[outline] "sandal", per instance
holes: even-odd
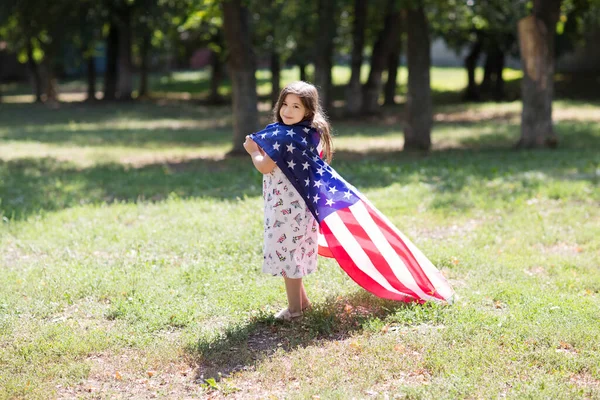
[[[274,317],[276,320],[291,321],[296,318],[298,318],[302,316],[302,312],[294,313],[292,313],[286,308],[277,313]]]

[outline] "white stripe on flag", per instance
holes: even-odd
[[[326,240],[324,236],[324,235],[319,232],[318,237],[318,245],[325,248],[328,248],[328,245]]]
[[[436,289],[437,293],[449,302],[451,302],[454,294],[453,290],[445,278],[441,273],[421,251],[399,230],[392,224],[386,216],[382,213],[363,195],[361,199],[372,208],[382,220],[386,222],[393,230],[405,243],[429,279],[432,284]]]
[[[328,227],[358,268],[388,291],[405,296],[408,294],[400,292],[391,286],[390,284],[375,267],[368,256],[364,251],[338,215],[336,213],[332,213],[324,219]]]
[[[403,261],[392,247],[372,218],[363,203],[360,201],[349,207],[349,209],[361,226],[366,232],[371,240],[375,245],[390,267],[392,271],[401,283],[418,295],[421,299],[435,301],[439,302],[441,300],[431,296],[422,291],[409,271]]]

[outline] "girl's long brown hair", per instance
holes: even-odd
[[[296,81],[288,85],[282,89],[273,111],[274,115],[274,122],[284,123],[280,115],[280,110],[285,99],[288,94],[295,94],[300,98],[306,110],[307,114],[303,120],[310,121],[312,126],[318,131],[323,141],[323,149],[326,161],[330,164],[333,154],[333,147],[331,130],[330,125],[324,112],[320,104],[319,99],[318,92],[315,86],[303,81]]]

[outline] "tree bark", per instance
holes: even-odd
[[[419,4],[419,8],[407,9],[407,31],[408,89],[406,109],[407,115],[406,125],[404,130],[405,138],[404,150],[429,150],[431,146],[432,108],[430,81],[430,69],[431,63],[430,48],[429,25],[423,7]]]
[[[332,95],[332,78],[331,74],[334,45],[333,41],[336,31],[335,20],[336,0],[319,0],[319,20],[318,25],[321,31],[320,37],[316,44],[315,71],[314,81],[316,86],[319,91],[321,103],[326,110],[330,109],[333,102]]]
[[[116,91],[118,74],[117,61],[118,57],[119,39],[118,30],[114,23],[111,23],[108,34],[106,46],[107,46],[106,57],[106,66],[104,78],[104,89],[103,100],[108,101],[112,101],[116,99]]]
[[[504,95],[503,88],[504,87],[503,83],[504,53],[497,44],[492,44],[486,52],[486,59],[484,67],[484,77],[480,86],[479,91],[481,95],[491,97],[498,101],[502,99]]]
[[[521,85],[523,106],[521,128],[521,138],[517,144],[517,148],[554,147],[558,145],[558,139],[553,129],[552,112],[554,62],[554,38],[556,26],[560,13],[561,0],[534,0],[533,15],[521,19],[518,24],[518,28],[522,65],[524,74]]]
[[[132,98],[133,84],[132,51],[132,38],[131,15],[131,10],[130,6],[124,6],[120,11],[118,16],[119,20],[118,33],[119,31],[118,74],[118,88],[119,100],[129,100]]]
[[[225,39],[229,53],[228,64],[230,77],[232,82],[233,100],[234,129],[232,154],[246,154],[243,145],[246,135],[256,131],[258,127],[258,118],[256,84],[255,72],[256,68],[255,57],[252,47],[248,15],[248,11],[242,4],[242,0],[231,0],[222,3],[224,19],[224,27]]]
[[[346,89],[346,112],[351,115],[360,111],[362,104],[362,90],[360,78],[362,63],[363,65],[363,55],[365,39],[365,32],[367,12],[367,0],[355,0],[354,7],[353,36],[353,45],[351,59],[351,77],[348,85]]]
[[[150,50],[151,42],[150,32],[145,32],[142,41],[140,51],[141,64],[140,67],[140,83],[138,97],[142,98],[148,96],[148,89],[149,59],[149,54]]]
[[[209,104],[217,104],[223,101],[219,93],[219,88],[223,75],[223,65],[220,54],[216,53],[215,51],[211,51],[211,73],[210,94],[208,100]]]
[[[270,63],[271,71],[271,80],[272,88],[271,97],[272,107],[274,107],[278,99],[279,94],[280,90],[280,81],[281,69],[280,54],[276,50],[272,50],[271,55]]]
[[[42,103],[42,81],[38,65],[35,60],[33,54],[33,50],[32,39],[28,37],[26,44],[27,60],[27,64],[31,74],[32,81],[35,98],[35,103]]]
[[[374,45],[371,60],[371,66],[369,76],[367,81],[363,88],[363,93],[362,114],[374,114],[378,112],[379,108],[379,98],[382,91],[382,73],[386,66],[386,63],[393,45],[400,34],[401,14],[399,10],[394,10],[394,5],[395,1],[391,0],[389,5],[390,9],[385,17],[384,28],[380,33]]]
[[[396,44],[393,47],[388,56],[387,65],[388,75],[384,90],[384,105],[395,105],[395,99],[397,83],[397,74],[400,63],[401,49],[401,44],[400,35],[398,35],[398,39]]]
[[[478,60],[480,56],[482,48],[482,41],[478,39],[472,46],[471,49],[464,62],[468,77],[468,85],[464,94],[463,99],[466,101],[476,101],[480,99],[480,95],[479,88],[476,81],[475,74]]]
[[[96,101],[96,72],[95,57],[92,55],[88,56],[86,65],[87,69],[87,101]]]

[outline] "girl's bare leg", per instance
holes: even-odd
[[[309,307],[310,307],[311,304],[308,298],[304,287],[303,282],[301,284],[301,300],[302,298],[301,306],[303,311]]]
[[[288,309],[290,313],[295,314],[302,312],[303,288],[303,283],[301,278],[295,279],[284,277],[284,280],[286,288],[286,292],[288,299]]]

